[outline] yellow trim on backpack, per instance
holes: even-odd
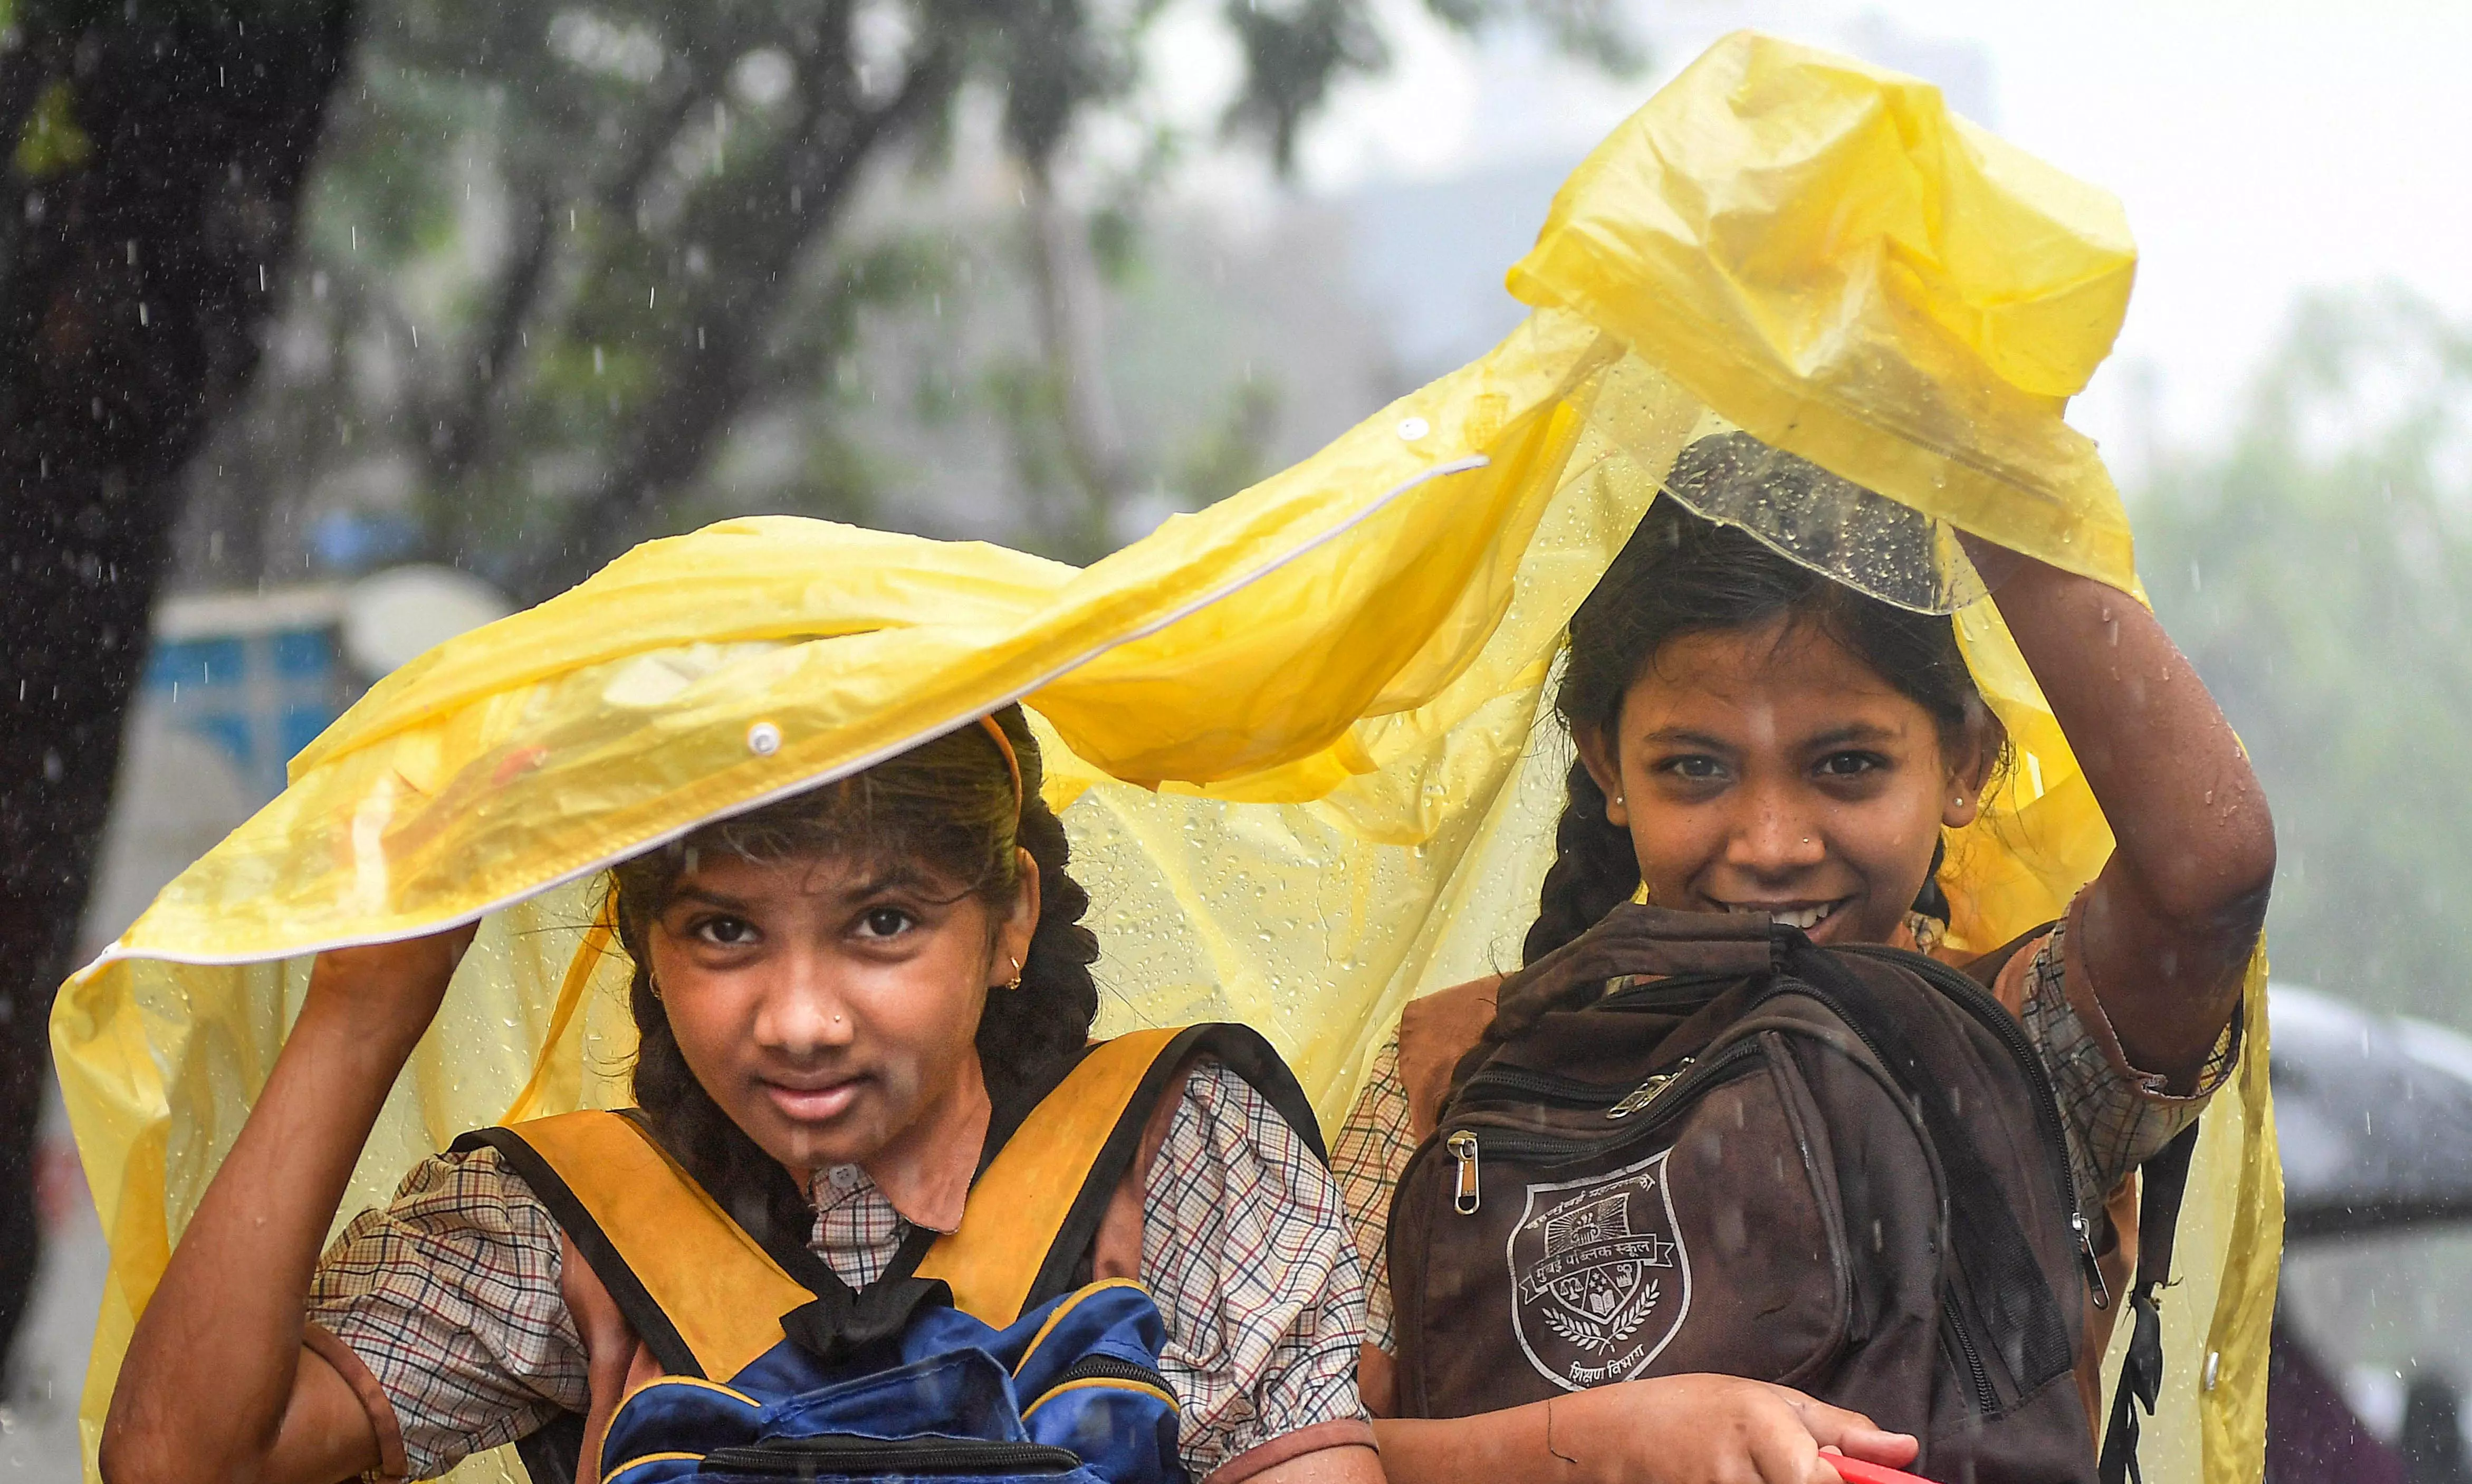
[[[1166,1391],[1144,1382],[1118,1378],[1093,1376],[1063,1383],[1043,1393],[1024,1409],[1021,1415],[1024,1423],[1048,1401],[1066,1393],[1082,1389],[1106,1388],[1136,1393],[1153,1397],[1166,1403],[1171,1411],[1181,1412],[1177,1399]]]
[[[1012,1369],[1016,1376],[1027,1366],[1039,1348],[1058,1326],[1061,1319],[1093,1294],[1112,1288],[1129,1288],[1148,1294],[1147,1286],[1133,1280],[1114,1279],[1089,1284],[1076,1291],[1057,1305],[1025,1349],[1021,1358]]]
[[[701,1463],[706,1455],[682,1451],[661,1451],[630,1459],[604,1477],[601,1484],[616,1484],[620,1478],[639,1466],[658,1462],[684,1461],[692,1460]]]
[[[619,1403],[620,1409],[645,1392],[660,1386],[684,1386],[720,1393],[759,1411],[764,1403],[754,1397],[729,1386],[701,1377],[669,1375],[652,1376],[622,1394]]]
[[[916,1270],[917,1276],[946,1281],[958,1308],[999,1329],[1019,1318],[1036,1276],[1096,1161],[1152,1066],[1181,1027],[1134,1031],[1094,1047],[1062,1084],[1035,1107],[972,1187],[960,1228],[934,1243]]]
[[[729,1377],[784,1339],[780,1318],[812,1298],[631,1119],[608,1112],[587,1111],[526,1122],[512,1129],[559,1176],[672,1325],[707,1376]]]

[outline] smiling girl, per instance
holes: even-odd
[[[1635,897],[1680,912],[1753,914],[1801,929],[1818,945],[1888,944],[1964,962],[1941,942],[1950,911],[1937,882],[1945,833],[1974,823],[2005,756],[2006,738],[1970,678],[1951,618],[1898,609],[1817,574],[1749,537],[1660,498],[1574,619],[1557,706],[1580,754],[1525,959],[1533,965]],[[2067,911],[2003,960],[1993,988],[2051,1073],[2090,1231],[2119,1234],[2128,1175],[2194,1119],[2232,1067],[2243,973],[2258,940],[2274,862],[2272,828],[2253,773],[2214,702],[2150,612],[2122,591],[1968,539],[1966,542],[2118,837],[2110,861]],[[1703,1375],[1605,1384],[1565,1399],[1455,1420],[1378,1422],[1386,1468],[1398,1484],[1516,1476],[1692,1484],[1721,1479],[1814,1484],[1836,1477],[1818,1456],[1824,1445],[1891,1466],[1913,1458],[1916,1444],[1782,1387]],[[1384,1239],[1393,1186],[1415,1145],[1432,1130],[1454,1069],[1493,1019],[1494,979],[1414,1002],[1333,1148],[1370,1275],[1365,1391],[1378,1417],[1390,1405],[1392,1329]],[[1685,449],[1669,486],[1691,494],[1743,466],[1788,472],[1768,493],[1784,506],[1807,497],[1811,467],[1732,433]],[[2092,1311],[2085,1353],[2102,1356],[2110,1314]],[[2127,1253],[2104,1249],[2108,1289],[2121,1291]]]
[[[1084,893],[1067,874],[1064,830],[1039,796],[1039,753],[1017,707],[856,775],[718,824],[622,863],[610,872],[618,934],[633,963],[634,1092],[656,1141],[751,1236],[820,1259],[859,1299],[906,1280],[929,1241],[963,1225],[983,1158],[1082,1058],[1097,1002]],[[589,1415],[580,1474],[591,1478],[612,1407],[660,1372],[554,1210],[497,1145],[464,1146],[419,1164],[388,1207],[362,1212],[319,1255],[355,1160],[404,1061],[432,1020],[472,928],[322,955],[269,1082],[184,1233],[131,1343],[102,1443],[102,1472],[116,1484],[203,1479],[326,1484],[343,1477],[433,1477],[476,1452]],[[1173,1452],[1193,1480],[1378,1480],[1353,1377],[1361,1339],[1360,1275],[1331,1176],[1257,1083],[1281,1079],[1204,1059],[1180,1064],[1081,1271],[1140,1281],[1165,1333],[1155,1358],[1180,1417]]]

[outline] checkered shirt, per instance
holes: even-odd
[[[2163,1077],[2130,1067],[2088,986],[2067,982],[2063,923],[2036,943],[2025,969],[2018,1017],[2052,1076],[2083,1213],[2099,1232],[2106,1197],[2127,1176],[2199,1115],[2210,1097],[2227,1081],[2237,1060],[2239,1017],[2224,1029],[2190,1095],[2172,1095]],[[1367,1327],[1370,1342],[1395,1354],[1395,1328],[1385,1246],[1390,1194],[1414,1149],[1407,1091],[1398,1071],[1396,1031],[1376,1054],[1369,1080],[1332,1144],[1332,1170],[1347,1202],[1351,1229],[1367,1273]],[[1930,931],[1917,933],[1928,949]]]
[[[1206,1061],[1190,1077],[1146,1184],[1141,1278],[1160,1307],[1167,1338],[1160,1368],[1180,1402],[1179,1454],[1196,1481],[1242,1452],[1317,1424],[1364,1419],[1354,1376],[1362,1338],[1361,1270],[1337,1185],[1279,1114],[1240,1076]],[[560,1291],[561,1248],[558,1227],[533,1191],[488,1149],[425,1160],[403,1183],[392,1205],[357,1216],[321,1257],[308,1314],[366,1364],[394,1411],[412,1477],[435,1477],[470,1454],[521,1438],[565,1411],[582,1412],[589,1403],[585,1350]],[[883,1193],[855,1167],[838,1167],[816,1180],[817,1222],[810,1245],[844,1281],[860,1287],[883,1272],[911,1230]]]

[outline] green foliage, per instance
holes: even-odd
[[[56,79],[43,88],[28,117],[12,159],[16,173],[26,180],[38,181],[84,165],[92,156],[92,142],[79,126],[74,113],[74,89],[68,79]]]
[[[1262,380],[1243,379],[1230,391],[1221,417],[1187,446],[1179,463],[1179,487],[1200,506],[1240,491],[1273,471],[1267,467],[1266,449],[1281,399],[1277,388]]]
[[[2453,759],[2472,727],[2472,334],[2401,293],[2328,297],[2305,304],[2259,384],[2235,439],[2220,457],[2164,467],[2138,510],[2141,568],[2159,613],[2218,695],[2259,766],[2278,826],[2280,867],[2269,932],[2276,974],[2382,1006],[2472,1025],[2472,929],[2455,904],[2472,898],[2472,793]]]
[[[296,574],[338,517],[409,528],[407,556],[462,562],[533,598],[575,580],[628,544],[715,512],[767,509],[938,526],[894,491],[942,460],[915,445],[879,448],[887,423],[1000,429],[1010,472],[975,528],[1085,559],[1114,543],[1115,503],[1206,467],[1213,491],[1247,461],[1232,443],[1264,420],[1196,404],[1181,427],[1094,454],[1090,339],[1058,344],[1058,325],[1092,323],[1088,301],[1141,279],[1145,205],[1184,143],[1139,108],[1153,0],[364,0],[360,52],[330,124],[269,374],[210,453],[189,545],[224,553],[209,581]],[[1341,79],[1383,63],[1374,0],[1264,1],[1229,11],[1248,62],[1228,119],[1288,160],[1299,124]],[[1465,27],[1524,15],[1564,40],[1604,51],[1573,18],[1600,0],[1429,0],[1435,13]],[[1074,213],[1084,247],[1064,256],[1028,223],[1040,209]],[[1130,158],[1077,156],[1087,121],[1104,113]],[[1037,191],[965,189],[940,169],[974,180],[1009,169]],[[1179,450],[1193,435],[1224,444],[1197,464]]]

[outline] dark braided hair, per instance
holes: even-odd
[[[1953,751],[1972,722],[1988,716],[1959,647],[1952,618],[1896,608],[1805,567],[1738,528],[1708,521],[1671,497],[1659,497],[1573,618],[1554,709],[1573,737],[1610,734],[1629,691],[1668,643],[1692,634],[1757,628],[1781,617],[1815,626],[1928,712]],[[1574,762],[1568,777],[1568,802],[1557,827],[1557,855],[1540,892],[1540,911],[1524,943],[1524,963],[1534,962],[1583,933],[1636,892],[1642,880],[1631,838],[1606,818],[1606,797],[1582,763]],[[1777,450],[1745,461],[1740,443],[1750,435],[1734,433],[1697,440],[1678,456],[1667,486],[1685,494],[1748,463],[1772,484],[1817,468]],[[1946,854],[1942,839],[1914,910],[1948,921],[1950,906],[1937,879]],[[1796,491],[1777,490],[1787,502]]]
[[[1081,923],[1090,898],[1066,871],[1070,848],[1060,821],[1040,796],[1042,766],[1036,743],[1018,706],[1007,706],[995,715],[1019,762],[1023,796],[1017,817],[1011,774],[993,740],[976,724],[952,731],[854,776],[711,825],[612,868],[618,935],[633,964],[630,1004],[640,1035],[632,1090],[663,1142],[745,1228],[803,1245],[811,1217],[804,1191],[720,1109],[692,1074],[652,982],[648,934],[699,852],[766,859],[831,854],[917,866],[1003,910],[1020,885],[1016,845],[1037,863],[1042,906],[1017,987],[989,994],[974,1038],[990,1097],[1000,1109],[1033,1094],[1056,1077],[1086,1042],[1099,1002],[1090,968],[1099,955],[1096,936]]]

